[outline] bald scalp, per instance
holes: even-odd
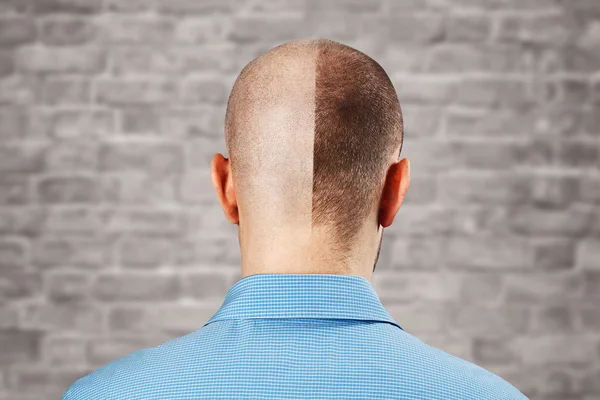
[[[318,39],[288,42],[265,53],[250,62],[240,73],[229,96],[225,121],[225,134],[241,218],[245,218],[249,226],[266,222],[272,235],[274,226],[294,226],[301,230],[324,229],[332,236],[334,246],[342,258],[349,253],[366,219],[377,207],[392,154],[403,146],[403,129],[401,109],[392,82],[379,64],[360,51],[332,40]]]

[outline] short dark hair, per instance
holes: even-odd
[[[326,39],[319,39],[317,44],[316,93],[312,216],[313,226],[330,226],[341,255],[349,253],[367,216],[379,202],[391,155],[399,146],[401,152],[403,140],[403,122],[401,109],[394,86],[383,68],[369,56],[349,46]]]

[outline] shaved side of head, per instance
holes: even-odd
[[[325,39],[289,41],[265,53],[250,62],[239,75],[229,97],[225,121],[225,135],[240,214],[240,229],[246,229],[246,234],[264,237],[274,237],[285,232],[300,243],[309,243],[313,231],[327,232],[337,262],[350,257],[352,247],[369,215],[376,210],[392,155],[402,146],[403,132],[401,109],[393,85],[380,65],[362,52],[340,43]],[[271,250],[263,243],[252,246],[266,258]]]

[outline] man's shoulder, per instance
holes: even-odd
[[[100,399],[104,400],[123,399],[122,394],[133,390],[139,394],[139,390],[152,388],[153,384],[160,383],[160,379],[166,378],[166,374],[176,372],[172,367],[178,360],[177,356],[181,354],[184,349],[189,348],[200,341],[200,329],[187,335],[172,339],[157,346],[141,349],[114,360],[98,368],[74,382],[64,394],[61,400],[93,400]]]
[[[410,371],[413,380],[412,384],[422,385],[433,391],[438,390],[447,394],[445,398],[480,399],[527,400],[527,397],[511,384],[499,376],[471,362],[427,344],[416,337],[404,331],[400,331],[399,347],[395,350],[401,359],[396,365],[401,376],[404,371]]]

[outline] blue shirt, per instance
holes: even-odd
[[[287,399],[452,399],[500,400],[527,399],[517,389],[499,377],[471,363],[432,347],[404,331],[384,308],[370,281],[361,276],[325,274],[256,274],[242,278],[230,288],[219,310],[197,331],[155,347],[140,350],[118,359],[92,372],[74,383],[63,396],[63,400]]]

